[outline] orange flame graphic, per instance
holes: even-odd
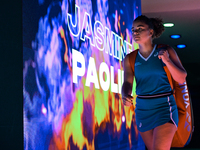
[[[79,149],[83,149],[84,147],[90,150],[95,149],[94,144],[94,138],[97,133],[100,130],[104,131],[106,129],[107,123],[113,123],[113,133],[118,133],[119,136],[120,134],[122,124],[122,120],[123,112],[125,113],[126,123],[126,128],[129,132],[128,139],[129,137],[129,146],[132,147],[131,138],[131,124],[133,124],[136,134],[137,139],[138,133],[137,128],[135,122],[134,115],[135,101],[133,106],[129,107],[124,107],[122,101],[121,94],[112,93],[109,89],[108,91],[104,91],[101,89],[97,89],[92,85],[89,87],[84,86],[85,84],[86,78],[82,76],[81,82],[79,88],[74,92],[75,96],[75,100],[73,104],[73,109],[68,115],[64,117],[62,124],[62,129],[58,134],[54,133],[53,138],[51,141],[49,148],[51,150],[62,150],[67,149],[72,150],[74,146]],[[68,56],[68,48],[64,32],[64,29],[61,27],[58,29],[62,39],[64,40],[65,48],[64,60],[68,65],[72,76],[72,68],[71,68]],[[95,52],[95,47],[93,50],[92,57],[96,60],[106,59],[105,57]],[[115,74],[114,81],[118,84],[118,76],[119,75]],[[120,61],[118,68],[123,70],[122,66],[122,62]],[[130,42],[129,34],[127,34],[127,41]],[[119,30],[121,25],[118,22]],[[125,37],[121,34],[122,40]],[[100,62],[96,62],[97,67]],[[135,93],[133,93],[133,97],[136,97]],[[119,18],[120,21],[120,15]],[[106,60],[103,61],[106,62]]]

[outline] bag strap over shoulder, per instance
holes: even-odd
[[[164,71],[164,69],[168,78],[172,90],[174,90],[173,80],[170,71],[168,70],[167,66],[163,64]],[[168,45],[165,44],[159,44],[157,46],[158,49],[161,49],[164,48],[167,49]],[[164,63],[162,62],[162,63]],[[162,60],[161,60],[162,61]]]
[[[134,73],[134,67],[137,54],[139,49],[138,49],[136,50],[135,50],[128,54],[129,56],[129,62],[132,68],[132,69]],[[157,48],[165,48],[163,47],[167,48],[169,46],[165,44],[159,44],[158,43]]]
[[[137,50],[135,50],[130,53],[129,54],[129,62],[131,66],[133,72],[134,74],[134,69],[136,57],[138,52],[138,48]]]
[[[134,71],[135,62],[138,51],[138,50],[139,49],[135,50],[128,54],[129,56],[129,62],[131,66],[133,73]],[[166,66],[163,66],[164,69],[167,75],[170,85],[173,91],[174,87],[173,84],[173,80],[171,74]],[[157,48],[166,48],[169,46],[165,44],[159,44],[158,43]]]
[[[173,80],[170,72],[166,66],[163,67],[165,71],[167,76],[172,90],[174,90]]]

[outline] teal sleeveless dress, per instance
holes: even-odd
[[[147,57],[149,58],[145,58],[138,52],[135,62],[135,68],[134,74],[135,72],[136,86],[136,94],[139,95],[153,95],[162,93],[169,92],[172,90],[167,78],[166,71],[165,73],[163,66],[164,64],[158,57],[159,48],[158,50],[155,45],[153,50],[149,56]],[[137,127],[140,132],[144,132],[171,121],[177,128],[178,124],[178,112],[175,100],[173,95],[169,95],[171,96],[167,96],[156,98],[144,99],[136,97],[136,103],[135,114]]]

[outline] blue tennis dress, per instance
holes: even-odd
[[[155,44],[153,51],[152,51],[148,58],[144,58],[138,51],[135,62],[135,68],[134,74],[135,72],[136,86],[136,94],[139,95],[153,95],[162,93],[169,92],[172,90],[170,85],[165,71],[164,70],[162,61],[158,58],[158,55],[159,49],[157,49]],[[156,98],[144,99],[136,97],[136,103],[135,114],[137,127],[140,132],[144,132],[166,123],[170,121],[171,120],[176,126],[177,128],[178,124],[178,112],[175,100],[173,95],[162,97]]]

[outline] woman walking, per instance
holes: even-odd
[[[176,104],[171,87],[168,80],[166,73],[163,68],[163,65],[166,65],[172,76],[174,80],[180,83],[184,83],[187,75],[187,73],[183,67],[174,49],[169,46],[161,49],[157,47],[157,45],[153,43],[153,39],[159,37],[162,33],[164,31],[164,27],[161,19],[155,18],[149,18],[143,15],[142,15],[133,20],[132,31],[132,35],[135,42],[139,44],[139,49],[135,61],[134,68],[134,72],[130,63],[133,58],[132,58],[130,54],[126,55],[123,61],[124,73],[124,82],[122,88],[122,97],[124,105],[128,106],[132,105],[132,83],[135,76],[136,82],[136,94],[137,94],[135,111],[136,115],[136,121],[137,127],[148,150],[169,150],[171,146],[172,139],[177,129],[178,123],[178,112]]]

